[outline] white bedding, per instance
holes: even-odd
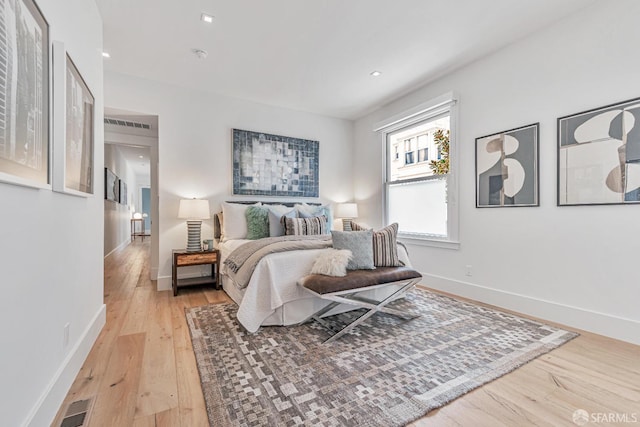
[[[239,305],[238,314],[238,320],[248,331],[253,332],[257,331],[261,325],[290,325],[300,322],[329,302],[312,296],[297,285],[297,281],[303,276],[308,275],[317,256],[326,249],[300,250],[269,254],[259,262],[246,289],[240,290],[225,273],[224,261],[231,252],[249,240],[228,240],[220,243],[219,248],[221,256],[221,271],[223,287],[229,296]],[[369,297],[382,298],[395,289],[383,289],[370,294]],[[400,245],[399,250],[399,257],[406,265],[411,266],[405,250]],[[343,308],[327,313],[329,315],[349,309]]]

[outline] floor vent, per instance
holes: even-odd
[[[82,400],[76,401],[70,404],[64,417],[61,423],[60,427],[78,427],[88,425],[89,415],[91,407],[92,399]]]
[[[104,123],[113,125],[129,127],[144,129],[150,129],[150,125],[143,123],[128,121],[127,120],[115,119],[105,117],[104,119]]]

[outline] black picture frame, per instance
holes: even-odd
[[[640,204],[640,97],[557,118],[557,206],[612,205]]]
[[[119,179],[112,171],[105,167],[105,177],[104,181],[105,189],[104,187],[105,195],[104,199],[115,202],[119,202]]]
[[[475,168],[476,208],[515,207],[536,207],[540,205],[539,184],[539,145],[540,123],[534,123],[476,138],[475,143]]]

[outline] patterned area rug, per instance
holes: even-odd
[[[390,315],[378,313],[337,341],[324,345],[320,344],[329,334],[314,322],[300,326],[264,327],[254,334],[247,333],[237,322],[235,304],[220,304],[193,308],[186,311],[211,426],[403,426],[465,393],[501,376],[574,338],[577,334],[491,309],[466,303],[417,288],[404,299],[390,303],[390,307],[420,311],[423,317],[408,322]],[[333,317],[344,319],[357,311]]]

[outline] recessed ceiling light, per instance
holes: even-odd
[[[208,53],[206,50],[197,48],[193,48],[192,50],[191,48],[192,53],[195,55],[200,59],[204,59],[207,57]]]
[[[102,52],[102,56],[105,58],[110,58],[110,54],[107,52]]]
[[[201,16],[201,20],[207,23],[212,23],[214,18],[213,16],[205,13],[202,13]]]
[[[372,76],[376,77],[381,75],[382,74],[381,72],[376,70],[377,71],[373,71],[369,74]]]

